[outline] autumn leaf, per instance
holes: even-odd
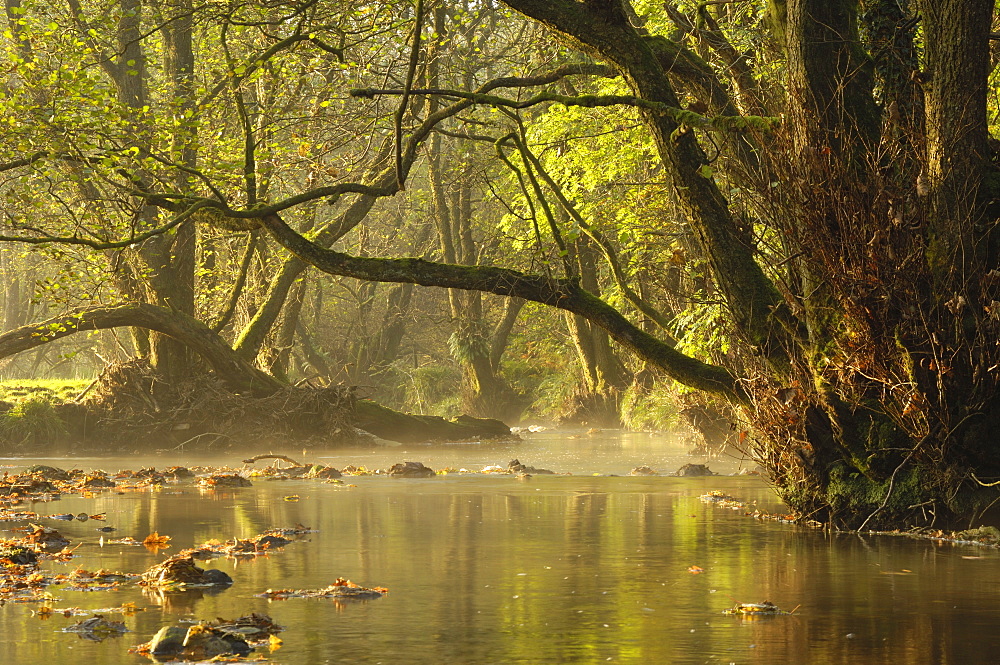
[[[165,545],[171,540],[170,536],[162,535],[164,536],[159,535],[158,532],[154,531],[144,539],[143,544],[146,545]]]
[[[170,547],[169,541],[171,540],[171,536],[161,535],[154,531],[142,541],[142,545],[152,552],[155,553],[162,549]]]

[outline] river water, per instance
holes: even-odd
[[[52,589],[52,607],[108,608],[130,601],[145,609],[123,619],[131,632],[96,643],[61,631],[79,618],[34,616],[36,605],[9,603],[0,608],[0,662],[22,665],[117,664],[149,662],[127,651],[165,625],[265,612],[285,628],[282,647],[267,655],[271,662],[288,665],[333,663],[404,664],[574,663],[765,664],[883,663],[920,665],[994,663],[1000,661],[1000,553],[992,549],[889,537],[839,535],[773,522],[762,522],[698,500],[706,491],[718,489],[768,509],[780,508],[766,484],[756,476],[676,477],[626,477],[628,470],[643,463],[663,473],[702,459],[687,456],[683,445],[656,435],[542,432],[514,446],[438,446],[308,454],[309,461],[379,468],[403,460],[421,461],[433,468],[503,465],[515,457],[527,464],[573,474],[516,479],[508,476],[450,474],[422,480],[358,477],[341,486],[314,481],[256,481],[254,487],[205,493],[186,483],[151,492],[108,493],[31,506],[39,513],[107,512],[107,524],[140,541],[153,530],[171,536],[173,547],[157,555],[137,547],[101,544],[100,523],[44,521],[80,545],[71,563],[44,563],[46,569],[68,573],[76,567],[140,572],[177,550],[210,540],[252,536],[268,528],[304,524],[317,530],[271,555],[247,562],[218,559],[204,565],[224,570],[234,578],[234,586],[217,593],[190,592],[154,598],[129,585],[109,593]],[[305,598],[271,601],[255,596],[269,588],[318,589],[339,577],[391,590],[383,599],[347,603]],[[239,465],[238,456],[193,460],[164,455],[156,458],[3,460],[17,468],[39,462],[65,467],[116,469],[214,462]],[[768,601],[794,614],[751,619],[722,613],[736,603]],[[741,466],[737,459],[710,460],[713,470],[731,474]]]

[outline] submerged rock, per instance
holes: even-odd
[[[120,635],[128,630],[123,622],[105,619],[102,615],[95,615],[95,616],[78,622],[63,629],[64,632],[71,632],[79,634],[81,637],[95,641],[102,641],[108,637]]]
[[[542,469],[522,464],[517,458],[509,462],[507,469],[509,473],[516,474],[547,474],[554,475],[556,472],[546,469]]]
[[[676,476],[688,477],[707,476],[717,475],[716,473],[711,471],[705,464],[686,464],[676,471]]]
[[[0,560],[8,561],[12,564],[19,565],[33,565],[37,563],[37,553],[29,548],[17,545],[0,546]]]
[[[328,479],[339,478],[344,475],[336,468],[317,464],[312,466],[306,475],[309,478],[315,478]]]
[[[252,487],[251,480],[235,474],[217,474],[206,477],[200,478],[198,482],[202,487],[219,488],[246,487]]]
[[[69,545],[70,541],[55,529],[38,524],[28,523],[32,530],[28,532],[26,537],[28,541],[36,545],[37,548],[46,551],[51,552],[60,550]]]
[[[13,485],[4,486],[4,494],[11,494],[15,493],[21,495],[47,493],[55,493],[59,491],[58,487],[51,482],[40,477],[29,475],[15,477]]]
[[[143,480],[147,481],[151,484],[162,484],[166,482],[166,477],[154,468],[150,467],[146,468],[142,468],[135,472],[132,477],[138,480]]]
[[[164,476],[175,479],[190,478],[194,477],[194,473],[187,468],[182,466],[170,466],[162,472]]]
[[[95,475],[93,476],[88,476],[83,483],[83,487],[88,488],[110,488],[117,487],[116,483],[101,475]]]

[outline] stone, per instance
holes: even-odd
[[[547,469],[542,469],[522,464],[517,458],[509,462],[507,470],[513,474],[519,474],[523,473],[527,474],[531,474],[554,475],[555,472]]]
[[[233,583],[233,579],[224,571],[216,569],[206,569],[204,572],[205,583],[211,584],[217,586],[231,586]]]

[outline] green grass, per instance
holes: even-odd
[[[67,380],[54,379],[50,380],[10,380],[0,382],[0,399],[16,403],[23,402],[36,398],[41,398],[54,403],[68,402],[74,399],[90,384],[91,380]]]
[[[44,396],[37,394],[18,403],[10,410],[0,415],[0,437],[14,444],[28,444],[50,443],[67,435],[66,426],[53,407],[52,401]]]

